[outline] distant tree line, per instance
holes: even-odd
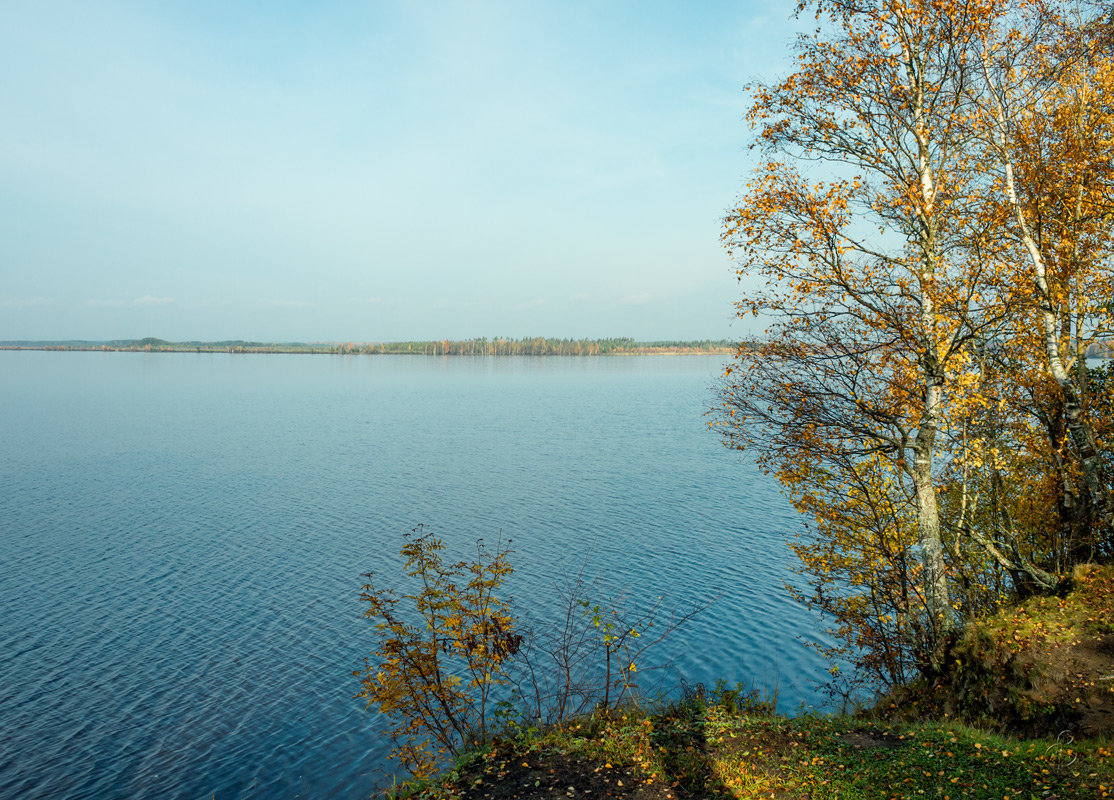
[[[735,353],[740,343],[726,340],[675,341],[671,340],[640,342],[628,337],[589,339],[530,337],[515,339],[505,337],[403,341],[399,342],[333,343],[270,343],[240,340],[172,342],[152,337],[134,340],[90,341],[82,340],[60,341],[0,341],[0,349],[91,350],[138,352],[184,352],[358,354],[376,355],[381,354],[456,356],[584,356],[669,353]]]
[[[531,337],[516,339],[503,337],[469,339],[379,343],[366,345],[366,352],[388,354],[473,355],[589,356],[654,352],[734,352],[737,343],[721,340],[639,342],[627,337],[600,339],[582,339]]]

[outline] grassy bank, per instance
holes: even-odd
[[[1089,566],[1075,572],[1072,591],[1061,596],[1032,598],[967,628],[948,648],[947,669],[887,696],[870,715],[780,717],[754,694],[733,690],[691,693],[687,700],[649,712],[633,708],[573,721],[545,731],[513,726],[485,749],[471,755],[433,782],[395,787],[395,796],[449,800],[530,800],[534,798],[645,798],[649,800],[686,800],[690,798],[971,798],[989,800],[1114,797],[1114,567]]]
[[[733,710],[712,699],[695,699],[653,713],[625,712],[573,722],[543,733],[527,730],[499,740],[431,783],[396,787],[396,797],[495,800],[565,797],[682,800],[689,798],[987,798],[1102,798],[1114,796],[1114,761],[1108,740],[1018,739],[951,722],[891,723],[879,720],[805,715],[791,718]]]
[[[1060,596],[1036,597],[1003,609],[999,614],[967,627],[957,639],[946,647],[942,660],[944,667],[938,674],[927,675],[893,695],[889,713],[908,720],[954,717],[1020,734],[1052,736],[1067,730],[1077,737],[1110,738],[1114,733],[1114,566],[1083,565],[1074,572],[1071,591]]]

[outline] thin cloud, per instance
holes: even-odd
[[[103,300],[95,298],[90,298],[85,303],[86,306],[97,308],[119,308],[125,305],[124,301],[116,300]]]
[[[641,293],[622,297],[619,301],[621,305],[642,305],[651,302],[652,298],[651,294]]]
[[[155,297],[150,295],[146,295],[133,300],[132,304],[136,306],[165,306],[173,303],[173,298],[167,297]]]
[[[259,300],[259,304],[267,307],[291,309],[301,309],[310,307],[310,303],[303,301],[268,298]]]
[[[42,297],[32,297],[28,298],[8,298],[0,299],[0,307],[7,308],[32,308],[53,305],[55,301],[54,298]]]
[[[453,300],[441,298],[428,305],[429,309],[439,310],[450,309],[471,309],[488,307],[491,302],[487,299],[463,300]]]

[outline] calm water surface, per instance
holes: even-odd
[[[660,656],[673,662],[668,680],[778,682],[782,709],[820,702],[813,685],[826,671],[797,638],[815,633],[816,621],[789,601],[783,586],[791,559],[784,544],[800,527],[774,484],[720,445],[703,420],[721,357],[461,358],[2,352],[0,361],[0,796],[25,798],[210,797],[367,797],[389,777],[382,723],[352,697],[359,687],[351,673],[372,646],[357,598],[362,572],[395,568],[401,534],[424,522],[460,553],[478,537],[513,539],[516,601],[544,617],[555,577],[578,568],[586,556],[609,589],[639,598],[714,599],[714,605],[672,638]]]

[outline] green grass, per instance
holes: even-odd
[[[779,790],[792,795],[820,798],[915,798],[1108,797],[1112,776],[1110,763],[1065,742],[1008,739],[956,724],[926,724],[897,726],[830,717],[790,719],[775,718],[728,720],[717,723],[711,744],[715,770],[738,797],[759,796],[763,791]],[[723,737],[733,735],[744,744],[722,749]],[[752,745],[769,743],[756,761]]]
[[[1114,663],[1109,654],[1114,629],[1114,566],[1077,569],[1073,590],[1063,596],[1033,598],[969,629],[951,652],[957,668],[932,684],[922,680],[900,690],[905,701],[878,704],[886,718],[805,715],[777,717],[755,692],[718,685],[708,696],[646,712],[631,708],[569,722],[547,731],[512,726],[501,738],[431,782],[396,786],[389,795],[437,800],[537,800],[562,797],[691,800],[698,798],[841,798],[845,800],[963,798],[978,800],[1034,800],[1114,798],[1114,761],[1110,719],[1114,712]],[[1013,722],[1012,730],[1051,732],[1050,738],[1019,738],[993,733]],[[1092,731],[1098,738],[1075,741],[1056,720],[1072,720],[1072,728]],[[961,724],[955,713],[976,724]]]
[[[576,721],[545,732],[517,729],[430,783],[395,787],[395,797],[450,798],[550,797],[601,774],[611,776],[612,796],[632,796],[635,789],[659,798],[841,798],[848,800],[883,798],[972,798],[976,800],[1051,798],[1101,798],[1114,796],[1114,766],[1110,742],[1009,738],[951,722],[900,724],[843,717],[815,716],[784,717],[731,712],[714,703],[690,702],[648,714],[633,709]],[[514,783],[514,793],[499,785],[502,780]],[[530,780],[522,782],[523,768],[530,766]],[[616,786],[615,775],[626,780]]]

